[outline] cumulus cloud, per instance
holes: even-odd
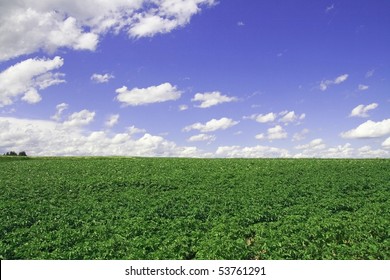
[[[119,114],[114,114],[110,115],[107,119],[105,123],[105,127],[106,126],[110,128],[117,124],[119,120]]]
[[[134,133],[127,131],[112,135],[104,131],[95,131],[89,132],[82,129],[75,129],[64,124],[52,121],[9,118],[0,117],[0,150],[8,151],[11,150],[25,150],[29,155],[40,156],[87,155],[103,155],[144,156],[162,156],[185,157],[201,157],[207,155],[195,147],[189,146],[178,146],[173,142],[167,140],[160,136],[155,136],[148,133],[144,133],[139,137],[134,137]]]
[[[349,142],[343,145],[339,145],[332,147],[326,148],[325,145],[318,141],[318,145],[311,144],[309,143],[306,149],[294,155],[295,158],[305,158],[309,157],[322,158],[364,158],[385,157],[389,157],[390,155],[388,151],[381,149],[374,149],[370,146],[364,146],[360,148],[354,148]]]
[[[187,126],[182,130],[187,132],[193,130],[198,130],[202,132],[210,132],[218,130],[224,130],[229,128],[239,123],[238,121],[235,121],[229,118],[224,117],[218,120],[216,119],[213,119],[209,121],[204,124],[198,122],[188,126]]]
[[[98,0],[86,0],[82,1],[74,0],[21,0],[19,1],[2,1],[0,17],[0,61],[17,57],[21,55],[30,54],[40,50],[51,52],[64,47],[76,50],[95,50],[99,42],[99,37],[108,32],[118,33],[122,31],[127,32],[131,38],[150,37],[160,33],[167,33],[178,27],[182,27],[189,23],[192,16],[200,12],[202,7],[213,6],[215,0],[184,0],[180,1],[168,0],[135,0],[131,1],[121,0],[102,1]]]
[[[340,84],[347,80],[349,76],[348,74],[344,74],[337,77],[333,80],[329,80],[321,81],[319,88],[323,91],[327,90],[329,86],[334,85]]]
[[[390,137],[388,137],[382,144],[381,143],[382,147],[386,148],[390,148]]]
[[[261,133],[262,134],[258,134],[254,137],[258,140],[263,140],[267,139],[272,141],[273,140],[283,139],[287,138],[288,135],[286,131],[280,125],[276,125],[275,127],[270,128],[267,130],[267,134]]]
[[[174,87],[169,83],[164,83],[157,86],[153,86],[146,88],[134,88],[130,90],[125,86],[116,90],[117,95],[116,99],[127,106],[136,106],[149,104],[153,103],[157,103],[180,99],[182,91],[178,90],[175,85]]]
[[[301,145],[296,146],[295,149],[304,150],[317,150],[324,149],[326,147],[323,140],[320,138],[318,138],[311,141],[307,144]]]
[[[96,74],[96,73],[92,75],[90,79],[96,83],[107,83],[109,80],[114,78],[115,77],[111,74],[105,73],[107,74]]]
[[[79,112],[76,112],[70,115],[68,118],[63,124],[68,127],[79,127],[87,125],[91,123],[94,119],[96,113],[85,109]]]
[[[126,131],[131,135],[143,133],[146,133],[146,130],[144,129],[138,128],[133,125],[129,127],[127,127]]]
[[[194,98],[191,99],[191,101],[196,102],[200,102],[200,105],[196,106],[197,107],[202,108],[206,108],[217,105],[223,103],[237,101],[237,97],[229,97],[225,95],[222,95],[220,91],[215,91],[213,92],[199,93],[195,94]]]
[[[187,141],[190,142],[199,142],[203,141],[212,142],[216,140],[216,136],[215,135],[201,134],[197,134],[199,135],[194,135],[188,138]]]
[[[260,123],[271,123],[277,120],[278,116],[280,117],[277,121],[282,122],[287,125],[289,123],[295,123],[293,122],[299,123],[299,121],[304,119],[306,115],[304,113],[300,115],[298,115],[293,111],[283,111],[279,113],[275,113],[271,112],[266,114],[255,114],[248,116],[244,116],[243,119],[249,119],[254,120]]]
[[[296,141],[300,141],[305,139],[307,134],[309,133],[309,130],[306,128],[302,130],[303,131],[298,132],[293,135],[293,139],[291,140]]]
[[[274,147],[264,146],[258,145],[252,147],[230,146],[224,146],[218,147],[215,153],[216,157],[228,157],[232,158],[236,157],[243,158],[252,158],[275,157],[289,157],[291,156],[288,150]]]
[[[253,115],[249,117],[249,118],[254,120],[260,123],[266,123],[275,121],[277,114],[271,112],[266,114]]]
[[[304,113],[300,115],[295,114],[294,110],[289,112],[284,112],[280,113],[282,116],[279,121],[288,124],[286,123],[291,123],[295,122],[299,120],[303,120],[304,119],[306,115]]]
[[[287,132],[279,125],[275,125],[277,126],[268,129],[267,132],[267,138],[270,140],[274,140],[287,138]]]
[[[341,137],[346,138],[375,138],[385,136],[389,134],[390,134],[390,119],[385,119],[385,120],[377,122],[376,122],[369,120],[358,126],[357,128],[341,133]]]
[[[65,82],[63,79],[63,74],[59,73],[54,73],[51,71],[61,67],[64,63],[62,58],[58,56],[52,59],[40,59],[36,58],[32,59],[28,59],[18,63],[8,68],[2,72],[0,72],[0,107],[13,104],[18,98],[29,103],[36,103],[40,101],[41,97],[38,91],[49,87],[55,85]]]
[[[68,109],[69,105],[66,103],[61,103],[56,106],[56,111],[55,115],[51,116],[51,120],[52,119],[56,121],[60,121],[62,116],[63,111],[67,109]]]
[[[350,117],[368,117],[370,116],[366,113],[369,111],[374,109],[378,107],[378,104],[376,103],[372,103],[368,105],[359,105],[353,109],[351,113],[350,112]]]

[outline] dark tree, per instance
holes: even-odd
[[[20,151],[18,155],[21,156],[27,156],[27,155],[25,151],[21,151],[21,153]]]

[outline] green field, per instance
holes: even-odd
[[[190,159],[164,158],[87,158],[34,158],[0,157],[0,259],[390,259],[390,160],[380,159],[363,160],[341,159]]]

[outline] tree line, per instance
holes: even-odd
[[[17,153],[14,151],[9,151],[11,152],[7,152],[2,155],[7,156],[27,156],[26,152],[24,151],[20,151],[22,152]]]

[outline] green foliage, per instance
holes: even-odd
[[[32,158],[28,160],[0,160],[0,259],[390,259],[390,160],[379,159],[371,160],[263,159],[192,159],[146,158]]]

